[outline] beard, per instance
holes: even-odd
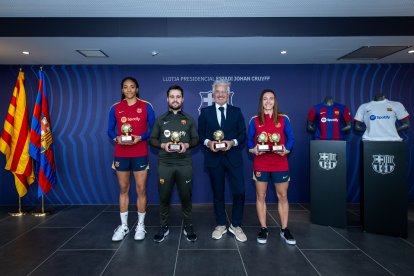
[[[180,110],[182,106],[182,104],[176,105],[178,106],[174,106],[171,104],[169,104],[169,108],[172,110],[177,111],[175,110]]]

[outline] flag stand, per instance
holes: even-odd
[[[26,215],[24,214],[26,213],[22,212],[21,203],[21,198],[19,195],[18,207],[18,211],[14,212],[9,212],[8,214],[11,216],[19,216]]]
[[[42,195],[41,211],[32,212],[31,214],[36,217],[41,217],[46,216],[50,214],[49,212],[45,212],[44,203],[44,195]]]

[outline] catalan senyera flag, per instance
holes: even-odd
[[[35,179],[33,169],[33,161],[29,154],[29,144],[30,138],[28,118],[28,111],[26,103],[26,94],[24,86],[24,72],[19,72],[18,78],[14,89],[12,98],[9,107],[0,141],[0,150],[6,157],[6,164],[5,169],[9,170],[13,173],[16,187],[19,197],[23,197],[27,192],[29,185],[33,183]]]
[[[35,160],[35,173],[37,181],[39,185],[38,192],[39,197],[49,192],[56,183],[56,178],[53,145],[52,129],[51,124],[46,90],[45,85],[44,72],[39,69],[39,80],[38,93],[32,119],[31,127],[29,152],[31,157]]]

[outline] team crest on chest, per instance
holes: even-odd
[[[125,117],[121,117],[121,122],[123,123],[127,122],[127,118]]]
[[[168,138],[168,136],[169,138],[171,134],[170,130],[164,130],[164,136]]]
[[[334,111],[335,115],[339,115],[340,112],[337,110]]]
[[[184,125],[186,125],[187,121],[185,120],[181,120],[181,124]]]
[[[137,110],[137,113],[142,113],[142,109],[141,108],[137,108],[136,112]]]

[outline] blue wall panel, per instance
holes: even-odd
[[[291,181],[288,195],[291,202],[309,202],[309,142],[312,136],[306,132],[306,117],[311,106],[322,101],[324,97],[330,95],[338,102],[348,105],[353,116],[360,104],[370,101],[375,93],[381,91],[391,100],[402,102],[411,115],[414,111],[414,70],[411,64],[346,64],[342,65],[202,65],[174,66],[104,66],[98,65],[48,66],[44,67],[54,137],[58,184],[45,198],[49,204],[116,204],[118,200],[118,188],[115,174],[111,167],[113,152],[113,143],[107,136],[107,119],[110,106],[120,100],[120,80],[127,75],[135,76],[140,84],[140,97],[152,103],[158,116],[167,110],[165,90],[172,84],[179,84],[185,89],[185,101],[184,110],[197,119],[204,97],[211,89],[211,84],[216,77],[228,77],[232,82],[232,103],[242,109],[247,123],[257,110],[259,93],[265,88],[274,88],[278,95],[281,111],[287,113],[291,120],[296,138],[296,143],[290,157]],[[348,201],[359,202],[360,133],[351,133],[348,137]],[[193,156],[194,166],[194,182],[193,201],[197,203],[212,203],[211,189],[203,163],[202,150],[196,149]],[[15,66],[0,66],[0,124],[2,128],[19,68]],[[4,170],[5,158],[0,155],[0,204],[16,204],[17,197],[11,173]],[[413,171],[414,153],[414,123],[411,117],[411,129],[403,133],[403,138],[409,149],[409,200],[414,201],[414,175]],[[33,109],[37,92],[37,67],[22,67],[26,77],[25,86],[30,115]],[[156,165],[157,161],[156,150],[150,149],[150,170],[148,182],[149,204],[158,204]],[[255,202],[255,190],[252,180],[252,159],[245,149],[244,158],[247,202]],[[39,204],[37,197],[37,185],[33,185],[23,200],[24,204]],[[131,202],[136,201],[135,190],[131,188]],[[275,201],[274,192],[269,194],[269,201]],[[178,197],[174,193],[174,202],[178,202]]]

